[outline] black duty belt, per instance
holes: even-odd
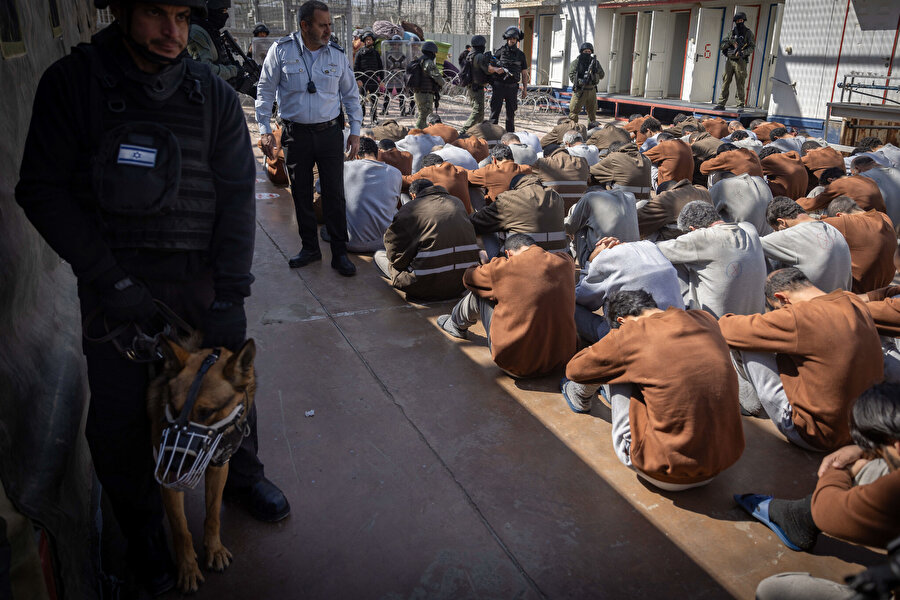
[[[340,121],[340,115],[331,120],[326,122],[311,124],[298,123],[288,120],[284,120],[284,123],[293,128],[294,127],[314,131],[323,131],[338,125]]]

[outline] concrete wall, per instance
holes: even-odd
[[[60,36],[51,31],[48,1],[17,2],[26,51],[23,55],[0,59],[0,169],[0,479],[15,507],[45,529],[53,540],[54,561],[60,574],[60,598],[90,598],[96,594],[91,583],[91,512],[92,472],[81,430],[86,398],[80,342],[80,326],[73,273],[39,237],[13,199],[22,149],[30,119],[33,96],[40,74],[73,45],[90,37],[96,16],[90,0],[57,0],[61,19]]]

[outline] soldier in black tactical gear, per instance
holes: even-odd
[[[270,35],[270,31],[268,27],[263,23],[259,23],[253,28],[252,34],[254,38],[265,38]],[[248,48],[247,53],[248,57],[252,57],[252,41]]]
[[[231,0],[206,0],[207,12],[206,17],[199,14],[193,14],[187,51],[194,60],[208,64],[213,72],[229,83],[235,90],[255,97],[255,79],[250,79],[241,66],[227,49],[221,33],[229,17],[228,10],[231,6]]]
[[[504,69],[492,65],[490,55],[486,54],[487,39],[481,35],[471,37],[471,46],[469,51],[461,61],[461,70],[466,62],[470,63],[471,82],[469,86],[469,95],[472,101],[472,110],[467,120],[461,128],[462,132],[474,125],[480,123],[484,120],[484,87],[491,75],[502,74]]]
[[[377,125],[377,94],[379,90],[381,72],[383,71],[383,63],[380,54],[375,48],[376,35],[371,31],[364,31],[361,36],[361,40],[365,45],[357,52],[354,64],[354,70],[357,83],[360,93],[360,100],[363,110],[363,119],[365,119],[365,106],[367,102],[371,104],[372,120],[372,125]]]
[[[714,109],[723,111],[729,97],[731,80],[736,79],[736,96],[738,101],[737,108],[739,112],[745,107],[745,87],[747,72],[747,61],[754,51],[755,41],[752,31],[745,26],[746,16],[744,12],[737,12],[733,18],[734,26],[730,34],[720,43],[720,49],[726,58],[726,66],[719,100]]]
[[[162,302],[203,334],[202,346],[238,349],[246,337],[245,299],[250,293],[255,217],[254,192],[255,166],[244,115],[234,91],[204,64],[185,59],[191,12],[206,13],[203,0],[158,0],[149,5],[129,0],[113,0],[110,7],[117,20],[48,68],[36,91],[30,128],[24,148],[16,199],[35,228],[77,276],[91,399],[85,432],[95,469],[127,543],[127,561],[137,581],[154,594],[163,593],[175,583],[162,521],[163,507],[155,478],[145,395],[155,352],[135,353],[138,327],[152,335],[162,328],[155,300]],[[257,453],[256,415],[253,409],[248,416],[249,433],[231,460],[227,488],[246,500],[252,513],[263,520],[283,519],[291,508],[281,491],[265,478]],[[114,343],[96,341],[108,333],[118,331]],[[94,0],[103,9],[109,0]]]
[[[503,70],[501,74],[495,75],[491,83],[492,91],[490,120],[495,124],[499,123],[500,111],[506,102],[506,128],[508,132],[515,132],[514,122],[517,105],[517,94],[520,81],[522,85],[521,90],[522,99],[526,97],[529,74],[526,56],[518,47],[518,43],[523,37],[522,33],[516,26],[511,26],[503,33],[504,45],[494,52],[495,58]]]

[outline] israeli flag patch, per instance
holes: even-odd
[[[155,166],[157,154],[157,150],[153,148],[132,145],[120,144],[117,163],[150,168]]]

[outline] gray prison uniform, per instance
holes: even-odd
[[[434,154],[438,155],[446,161],[458,167],[469,170],[474,170],[478,168],[478,163],[468,150],[450,144],[446,144],[442,149],[434,152]]]
[[[589,166],[592,166],[598,162],[599,162],[599,149],[595,146],[584,144],[573,146],[567,148],[568,153],[573,156],[578,156],[583,158],[587,161]]]
[[[677,238],[657,243],[659,250],[675,266],[683,282],[684,302],[689,309],[703,309],[717,317],[730,313],[747,315],[764,312],[765,304],[765,293],[766,265],[760,239],[754,227],[748,223],[724,223],[691,231]]]
[[[397,211],[402,181],[402,176],[399,170],[392,166],[379,161],[368,159],[350,161],[344,166],[343,174],[348,234],[347,248],[352,252],[373,252],[383,248],[383,236]]]
[[[892,167],[876,167],[864,172],[860,174],[874,180],[878,186],[884,200],[886,211],[894,226],[895,230],[900,231],[900,169]]]
[[[574,237],[576,254],[580,265],[585,267],[596,244],[602,237],[615,237],[622,242],[632,242],[640,239],[634,194],[618,189],[592,191],[585,193],[570,209],[564,221],[567,234]]]
[[[766,219],[767,207],[774,197],[766,181],[763,177],[742,174],[742,175],[720,180],[709,189],[710,194],[713,204],[724,221],[737,223],[744,222],[752,224],[756,229],[759,236],[765,236],[773,231]]]
[[[771,233],[761,238],[763,251],[772,269],[794,266],[799,268],[815,286],[827,293],[837,289],[850,290],[852,278],[851,271],[851,259],[849,247],[843,235],[834,227],[821,221],[810,221],[801,223],[783,230]]]
[[[437,145],[444,145],[444,140],[438,136],[434,136],[426,134],[419,134],[417,135],[408,135],[395,143],[397,148],[411,153],[413,158],[412,169],[412,173],[415,173],[421,169],[424,156],[431,152],[432,148]]]
[[[605,319],[594,312],[602,307],[610,294],[622,290],[645,290],[652,295],[660,309],[664,310],[671,306],[684,308],[676,270],[653,243],[648,241],[637,241],[618,245],[600,252],[588,266],[584,275],[575,288],[576,304],[575,310],[577,331],[584,339],[594,343],[606,335],[610,328]]]

